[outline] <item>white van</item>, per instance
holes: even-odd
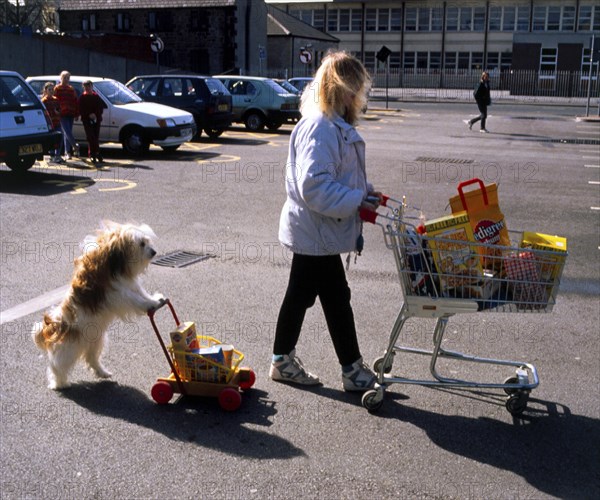
[[[82,83],[87,80],[91,80],[96,91],[106,104],[100,129],[100,142],[120,142],[127,153],[137,155],[145,153],[153,143],[166,151],[174,151],[182,144],[190,140],[196,134],[196,126],[192,113],[163,105],[144,101],[123,84],[113,79],[83,76],[71,76],[70,83],[79,95],[82,91]],[[29,76],[26,81],[41,95],[45,83],[49,81],[59,83],[59,75]],[[73,133],[77,142],[87,142],[82,122],[78,119],[74,122]]]
[[[53,130],[51,119],[40,99],[33,90],[18,73],[11,71],[0,71],[0,162],[4,162],[12,171],[25,171],[31,168],[37,160],[41,160],[46,152],[57,147],[62,139],[62,134]]]

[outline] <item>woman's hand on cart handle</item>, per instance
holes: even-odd
[[[372,223],[374,224],[378,215],[379,215],[374,209],[369,207],[370,208],[368,208],[364,206],[368,204],[367,203],[363,203],[359,209],[359,215],[362,220],[366,222]]]

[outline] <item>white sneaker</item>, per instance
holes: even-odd
[[[362,357],[352,364],[352,370],[348,372],[342,372],[343,389],[347,391],[360,392],[364,392],[377,386],[377,377],[373,371],[363,362],[363,358]]]
[[[486,129],[480,129],[480,133],[486,133],[486,134],[490,132]]]
[[[468,124],[469,130],[472,130],[472,125],[473,125],[470,120],[465,120],[467,119],[463,120],[463,124],[464,122],[467,126]]]
[[[270,370],[270,378],[276,381],[287,382],[302,385],[317,385],[321,383],[317,376],[312,374],[305,369],[300,359],[295,355],[297,350],[293,349],[289,355],[284,355],[282,361],[272,362]]]

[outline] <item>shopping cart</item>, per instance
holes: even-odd
[[[175,392],[183,395],[217,397],[219,404],[224,410],[233,411],[240,407],[242,399],[239,389],[246,390],[252,387],[256,379],[254,371],[248,368],[239,367],[245,355],[231,346],[226,346],[219,341],[211,337],[199,335],[195,338],[197,350],[204,352],[216,347],[222,358],[216,359],[205,354],[176,349],[172,344],[167,346],[163,340],[154,317],[157,311],[166,305],[170,310],[177,328],[185,325],[179,319],[169,299],[165,299],[158,307],[149,311],[148,315],[159,342],[171,369],[170,376],[158,378],[151,390],[152,397],[158,404],[167,404]],[[227,355],[222,354],[226,351]]]
[[[391,332],[385,354],[375,361],[373,367],[377,375],[379,386],[366,392],[362,399],[363,406],[370,411],[377,411],[383,403],[385,390],[390,385],[396,383],[443,387],[500,389],[506,393],[506,408],[513,415],[520,415],[526,408],[531,390],[538,386],[539,380],[535,366],[527,362],[482,358],[444,349],[442,342],[449,318],[456,314],[493,312],[542,313],[551,311],[555,303],[567,254],[557,251],[485,244],[428,237],[423,233],[418,210],[407,206],[406,201],[385,197],[382,203],[385,213],[360,210],[364,221],[379,225],[382,229],[386,246],[393,252],[404,297],[404,301]],[[436,367],[437,362],[442,358],[516,368],[514,373],[501,383],[485,383],[441,376]],[[409,318],[433,318],[437,320],[433,332],[433,350],[428,350],[396,345],[402,329]],[[433,378],[421,380],[389,375],[397,352],[430,356],[429,370]],[[463,266],[452,266],[452,262],[465,262],[465,254],[471,256],[483,272],[475,273]],[[438,262],[449,262],[449,266],[439,273]],[[511,241],[521,241],[518,233],[511,235]]]

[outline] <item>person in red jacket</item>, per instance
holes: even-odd
[[[77,144],[72,131],[74,120],[79,116],[78,101],[78,97],[76,92],[70,84],[70,74],[67,70],[60,73],[60,83],[54,87],[55,97],[60,101],[61,117],[61,125],[63,133],[66,158],[71,160],[72,154],[79,154],[79,145]]]
[[[103,161],[99,148],[99,135],[102,118],[103,110],[106,106],[104,102],[93,89],[93,85],[92,81],[88,80],[83,83],[83,92],[79,99],[79,108],[83,125],[88,143],[88,157],[92,162]]]
[[[53,129],[57,131],[61,131],[60,116],[60,104],[58,100],[54,95],[54,82],[47,82],[44,86],[43,90],[42,103],[44,104],[52,122]],[[64,163],[64,161],[60,155],[61,150],[59,145],[56,149],[50,152],[51,156],[51,161],[57,163]]]

